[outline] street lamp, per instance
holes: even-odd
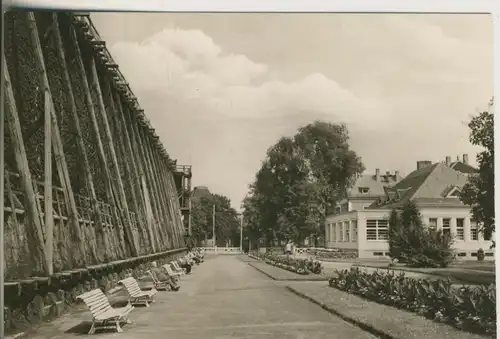
[[[240,215],[241,219],[240,220],[240,252],[243,253],[243,222],[244,216],[242,212]]]

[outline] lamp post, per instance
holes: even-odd
[[[244,216],[242,212],[240,215],[241,219],[240,220],[240,252],[243,253],[243,222]]]

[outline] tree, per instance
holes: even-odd
[[[294,137],[283,137],[267,151],[266,157],[251,187],[249,196],[244,203],[246,224],[258,235],[267,239],[292,240],[299,243],[312,234],[315,238],[322,233],[325,217],[329,211],[353,183],[355,179],[365,168],[354,151],[350,150],[348,142],[349,138],[346,126],[317,121],[299,129]]]
[[[391,213],[389,221],[389,249],[390,257],[399,261],[411,267],[446,267],[454,260],[454,252],[452,248],[452,239],[451,235],[426,227],[422,222],[421,216],[417,206],[410,201],[405,204],[401,210],[394,209]]]
[[[215,205],[215,226],[217,245],[224,246],[230,239],[234,244],[235,240],[239,245],[239,225],[238,215],[235,209],[231,207],[230,199],[220,194],[212,194],[208,197],[202,197],[192,202],[192,212],[191,227],[192,237],[198,245],[201,241],[213,237],[213,206]],[[238,237],[236,238],[236,232]]]
[[[463,188],[460,194],[460,200],[465,204],[471,206],[471,212],[473,219],[483,226],[479,229],[484,235],[485,239],[490,239],[495,229],[494,168],[494,135],[493,98],[489,106],[489,110],[481,113],[477,116],[472,118],[468,125],[470,129],[470,142],[485,149],[477,155],[477,161],[479,166],[479,170],[477,174],[470,175],[467,183]],[[494,241],[492,247],[496,246]]]

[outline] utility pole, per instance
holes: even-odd
[[[216,246],[216,242],[215,227],[216,216],[215,215],[215,203],[213,206],[213,235],[212,241],[213,239],[213,244],[214,248]]]
[[[243,213],[241,213],[240,228],[240,252],[243,253],[243,217],[244,219]]]

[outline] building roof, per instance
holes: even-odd
[[[397,208],[401,207],[406,203],[411,200],[418,204],[443,205],[461,206],[462,204],[457,197],[449,197],[450,193],[454,193],[466,184],[469,175],[448,166],[443,163],[436,163],[429,166],[416,170],[392,187],[386,189],[385,196],[370,206],[369,208]]]
[[[198,187],[194,187],[192,192],[191,197],[193,199],[200,199],[204,197],[206,198],[210,198],[211,197],[211,193],[207,187],[205,186],[196,186]]]
[[[456,161],[452,163],[449,166],[455,170],[465,174],[471,174],[476,173],[479,171],[477,169],[470,165],[461,161]]]
[[[380,174],[378,181],[375,174],[364,174],[359,177],[351,188],[347,190],[347,195],[349,199],[353,199],[360,198],[364,199],[375,198],[385,195],[384,187],[391,186],[397,183],[402,178],[397,174]],[[365,193],[360,192],[360,188],[367,188],[369,192]]]

